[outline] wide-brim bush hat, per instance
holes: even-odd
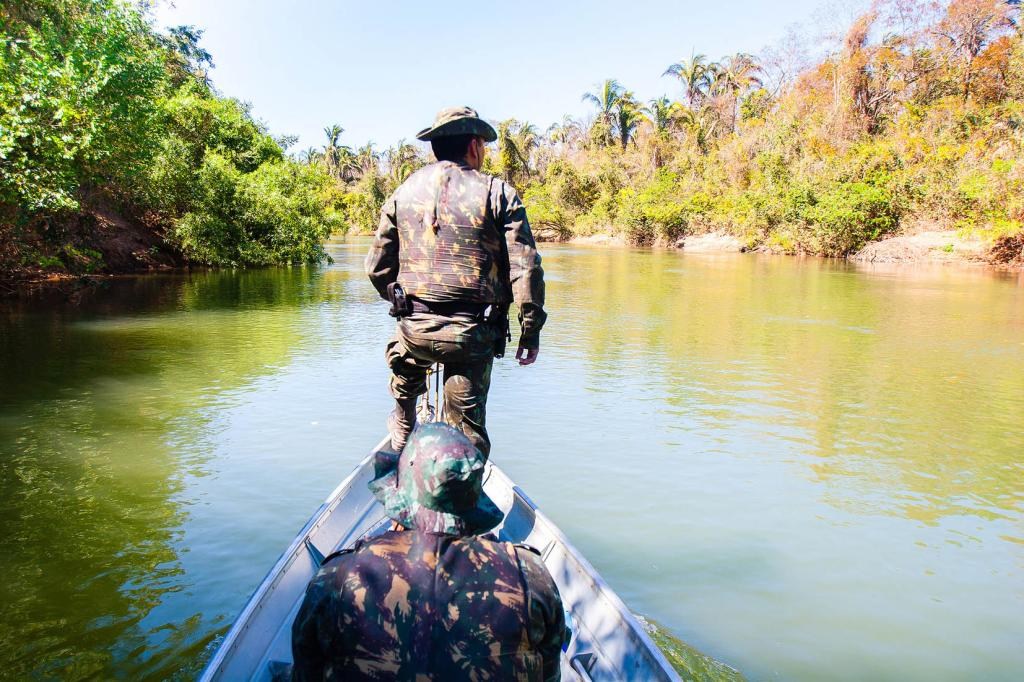
[[[433,422],[420,425],[414,430],[400,455],[388,450],[377,451],[374,458],[375,477],[367,486],[382,504],[390,517],[404,526],[422,531],[463,535],[480,534],[492,529],[502,521],[504,514],[483,491],[483,477],[486,459],[465,435],[446,424]]]
[[[475,109],[464,107],[451,107],[443,109],[436,115],[433,125],[420,131],[416,136],[419,140],[427,141],[441,137],[459,135],[476,135],[484,138],[485,142],[494,142],[497,138],[497,134],[494,128],[480,117]]]

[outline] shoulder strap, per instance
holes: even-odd
[[[521,549],[529,551],[537,555],[538,556],[542,556],[541,551],[535,547],[526,543],[515,543],[515,547]]]
[[[355,552],[357,548],[353,547],[338,550],[326,556],[321,563],[321,567],[333,559],[341,556]]]

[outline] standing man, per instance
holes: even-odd
[[[414,173],[385,201],[375,239],[365,263],[366,273],[381,296],[392,303],[392,314],[398,318],[397,333],[387,346],[386,358],[392,372],[390,390],[397,403],[388,420],[392,448],[400,453],[415,423],[416,398],[426,391],[426,371],[435,362],[443,363],[446,421],[466,434],[486,458],[491,447],[485,426],[486,402],[493,358],[503,356],[508,330],[508,307],[513,298],[518,305],[521,333],[516,357],[520,365],[531,365],[539,354],[539,333],[545,321],[543,270],[523,204],[514,189],[502,180],[479,172],[485,156],[485,144],[497,139],[496,131],[469,107],[455,107],[439,111],[433,126],[422,130],[416,138],[430,142],[436,161]]]

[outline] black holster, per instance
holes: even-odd
[[[387,285],[387,300],[392,304],[388,314],[396,318],[406,317],[412,314],[412,301],[406,295],[404,290],[398,282],[394,282]]]
[[[509,316],[509,304],[492,304],[490,307],[485,319],[487,323],[493,325],[497,333],[494,349],[494,358],[503,358],[506,348],[507,342],[511,340]]]

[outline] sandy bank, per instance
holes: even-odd
[[[992,262],[989,245],[975,237],[965,237],[954,231],[923,231],[914,233],[898,235],[868,244],[858,252],[850,256],[850,260],[868,263],[960,263],[983,264]]]
[[[1008,239],[992,244],[978,237],[966,236],[952,230],[917,228],[867,245],[848,259],[854,262],[873,264],[948,264],[991,265],[1012,269],[1024,269],[1024,236]],[[653,247],[678,249],[688,253],[736,253],[750,250],[742,240],[726,232],[711,232],[686,236],[673,243],[656,242]],[[622,234],[603,232],[595,234],[570,238],[567,243],[583,245],[619,247],[630,245]],[[556,239],[541,239],[538,241],[559,241]]]
[[[659,241],[652,245],[656,248],[669,248],[680,249],[693,253],[710,253],[741,252],[746,250],[745,246],[742,241],[730,234],[718,232],[709,233],[687,236],[672,243]],[[590,235],[571,237],[567,243],[582,245],[611,246],[621,247],[630,245],[627,240],[622,234],[606,233],[599,233]],[[538,241],[558,241],[541,239]]]

